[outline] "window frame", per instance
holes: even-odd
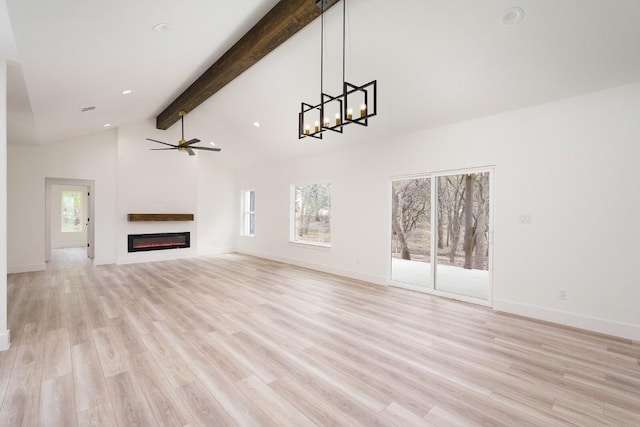
[[[290,230],[289,243],[298,245],[302,245],[311,247],[328,248],[332,248],[331,218],[332,186],[329,181],[316,181],[314,182],[291,184],[290,187]],[[306,187],[313,185],[328,185],[329,201],[329,242],[323,242],[311,240],[305,240],[297,238],[296,209],[296,205],[297,187]]]
[[[247,237],[255,237],[255,190],[251,189],[241,191],[241,213],[240,236]],[[251,206],[251,202],[253,202],[253,206]],[[253,210],[250,208],[253,207]]]

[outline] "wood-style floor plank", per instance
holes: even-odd
[[[251,376],[241,380],[236,383],[240,389],[260,407],[266,411],[266,415],[272,420],[283,426],[314,426],[315,424],[311,420],[301,413],[256,376]]]
[[[164,338],[160,333],[156,331],[141,337],[156,363],[160,368],[172,387],[176,389],[193,382],[195,377],[191,370],[185,365],[183,360],[175,352],[172,347]]]
[[[109,396],[118,424],[122,426],[150,426],[160,424],[163,420],[154,418],[152,412],[143,396],[141,391],[129,372],[125,372],[106,378],[107,388],[109,392]]]
[[[177,391],[182,401],[196,420],[198,425],[203,427],[226,426],[230,427],[238,424],[224,409],[199,381],[195,381],[191,383],[178,388]]]
[[[85,427],[108,427],[116,425],[115,416],[109,403],[104,405],[99,405],[94,407],[77,413],[78,425]]]
[[[78,411],[83,411],[105,403],[109,401],[105,384],[105,378],[101,366],[98,354],[92,341],[81,344],[75,345],[71,348],[74,385],[74,389],[76,400],[76,406]]]
[[[71,374],[66,374],[68,375],[56,377],[43,381],[40,396],[40,406],[38,422],[38,426],[72,427],[77,425],[75,402],[73,388],[73,379]]]
[[[0,426],[229,426],[280,425],[395,426],[640,426],[640,343],[499,313],[489,309],[395,288],[383,287],[248,256],[233,254],[145,264],[93,267],[81,249],[55,250],[46,271],[8,275],[8,318],[12,339],[10,350],[0,354]]]
[[[133,376],[135,380],[139,385],[144,398],[148,403],[153,415],[156,420],[160,420],[169,425],[175,425],[179,426],[188,424],[192,421],[192,417],[184,406],[180,404],[180,400],[176,391],[170,384],[169,380],[164,376],[161,367],[157,364],[150,354],[146,353],[138,353],[132,359],[132,364]]]
[[[111,327],[105,327],[93,329],[93,336],[98,356],[99,356],[104,376],[109,377],[121,373],[126,372],[128,368],[127,360],[124,355],[124,349],[122,349],[115,343],[117,342]]]
[[[43,367],[43,356],[44,342],[32,344],[23,344],[19,346],[15,362],[11,376],[0,411],[0,426],[33,426],[37,425],[40,403],[41,375]]]
[[[8,384],[12,373],[19,347],[21,346],[14,346],[16,347],[11,347],[6,351],[0,353],[0,401],[3,401],[5,396]]]
[[[67,329],[58,329],[54,330],[49,330],[46,335],[44,364],[42,376],[42,380],[46,380],[65,376],[70,373],[72,369],[69,334]]]
[[[394,402],[392,402],[389,406],[382,411],[381,415],[393,423],[397,426],[418,427],[428,425],[434,426],[435,424],[428,424],[426,420],[418,416],[414,413],[406,409]]]

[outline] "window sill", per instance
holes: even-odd
[[[325,243],[309,241],[296,241],[290,240],[289,243],[294,245],[298,245],[304,247],[316,248],[321,249],[331,249],[332,247],[330,243]]]
[[[255,234],[240,234],[240,237],[247,237],[251,238],[255,237]]]

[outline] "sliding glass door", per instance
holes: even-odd
[[[490,259],[491,253],[491,190],[492,170],[467,170],[462,173],[445,173],[413,178],[403,178],[392,181],[392,227],[391,282],[398,284],[470,300],[489,302],[491,289]]]
[[[431,178],[427,177],[414,178],[392,181],[392,267],[391,274],[392,280],[419,286],[431,286],[431,195]]]
[[[437,205],[438,219],[437,265],[436,269],[435,288],[437,290],[484,300],[488,300],[489,284],[489,233],[490,179],[489,172],[472,173],[451,175],[437,177],[437,187],[438,201]]]

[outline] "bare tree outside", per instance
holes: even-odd
[[[392,231],[393,257],[408,260],[417,260],[429,263],[430,256],[431,222],[431,178],[416,178],[414,179],[400,180],[392,182]]]
[[[438,210],[441,221],[438,228],[443,230],[442,246],[438,246],[438,263],[471,269],[488,270],[489,204],[489,172],[462,174],[442,177],[438,177]]]
[[[330,243],[331,239],[330,226],[331,197],[330,194],[330,184],[311,184],[309,185],[296,185],[294,192],[295,215],[294,222],[294,239],[297,241],[304,241],[324,243]]]
[[[438,291],[484,300],[489,299],[491,280],[489,268],[490,186],[490,170],[488,171],[394,180],[392,184],[392,215],[391,222],[392,240],[391,281],[411,286],[432,288]]]
[[[393,181],[392,186],[392,257],[400,259],[427,262],[431,262],[431,188],[432,182],[436,185],[438,198],[435,213],[437,217],[437,264],[462,267],[466,269],[488,270],[489,200],[489,172],[482,173],[461,174],[429,178],[418,178]]]

